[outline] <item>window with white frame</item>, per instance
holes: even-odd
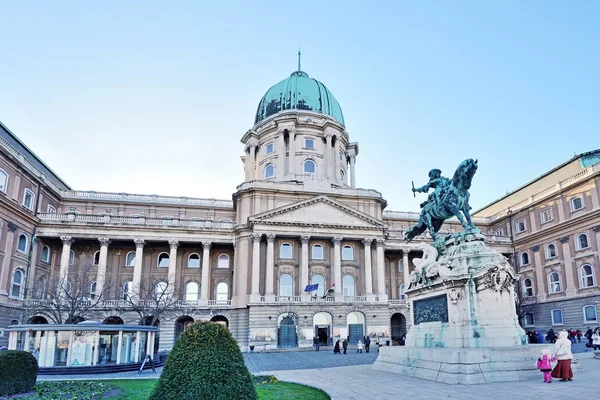
[[[350,261],[354,260],[354,254],[353,247],[349,245],[345,245],[342,249],[342,260],[345,261]]]
[[[69,257],[69,265],[74,265],[75,259],[75,254],[74,250],[70,250]]]
[[[345,175],[344,171],[340,171],[340,180],[343,182],[345,182]]]
[[[65,287],[67,295],[71,295],[72,288],[72,284],[70,280],[67,280]]]
[[[200,258],[199,254],[195,253],[191,253],[188,258],[188,262],[187,267],[190,268],[199,268],[200,266]]]
[[[529,259],[529,255],[527,252],[523,252],[520,257],[521,265],[522,266],[524,266],[529,265],[530,261]]]
[[[316,296],[323,296],[325,293],[325,280],[322,274],[316,274],[312,276],[311,280],[311,284],[313,285],[318,284],[318,286],[316,292]]]
[[[229,300],[229,285],[225,282],[219,282],[216,287],[216,300],[219,301],[225,301]]]
[[[28,239],[27,235],[23,234],[22,233],[19,237],[17,245],[17,250],[21,252],[25,252],[27,251],[28,243]]]
[[[346,296],[355,296],[355,281],[353,276],[351,275],[344,275],[342,283],[343,285],[343,295]]]
[[[271,178],[275,175],[274,172],[274,168],[273,164],[268,164],[265,168],[265,172],[264,174],[265,178]]]
[[[518,220],[515,225],[516,231],[517,233],[524,232],[526,229],[525,221],[523,220]]]
[[[4,170],[0,169],[0,191],[4,192],[6,193],[8,181],[8,175]]]
[[[577,250],[581,250],[586,249],[590,247],[589,244],[588,236],[586,233],[582,233],[578,235],[576,239],[577,246]]]
[[[133,294],[133,282],[131,281],[125,281],[122,287],[122,296],[123,300],[129,300]]]
[[[584,323],[589,323],[598,322],[597,315],[597,310],[595,305],[590,305],[583,307]]]
[[[157,260],[157,267],[167,267],[169,266],[170,258],[169,254],[165,252],[163,252],[159,254]]]
[[[324,256],[323,246],[319,244],[316,244],[312,246],[311,254],[311,258],[317,260],[321,260],[325,257]]]
[[[595,283],[593,267],[590,264],[586,264],[581,267],[580,272],[581,282],[581,286],[582,288],[586,288],[593,287]]]
[[[525,278],[523,281],[523,293],[524,297],[533,297],[534,293],[533,291],[533,287],[532,280],[529,278]]]
[[[552,325],[563,325],[563,314],[561,309],[555,309],[551,311],[551,315]]]
[[[185,301],[197,301],[199,297],[200,287],[198,283],[193,281],[186,283],[185,296]]]
[[[45,262],[46,263],[50,263],[51,256],[51,252],[49,247],[45,245],[42,248],[40,257],[41,261]]]
[[[217,267],[218,268],[229,268],[230,264],[230,259],[228,255],[226,254],[220,254],[218,258]]]
[[[304,144],[304,148],[309,149],[314,149],[314,140],[309,138],[305,138]]]
[[[21,298],[23,286],[24,277],[24,273],[22,269],[18,268],[13,272],[12,282],[11,286],[10,297],[15,298]]]
[[[293,296],[293,279],[291,275],[287,274],[282,274],[279,279],[279,296],[288,297]]]
[[[126,254],[125,266],[132,267],[133,267],[135,263],[136,253],[135,251],[131,251]]]
[[[560,275],[558,272],[554,271],[549,274],[549,287],[550,293],[557,293],[561,292],[561,286]]]
[[[535,326],[534,317],[533,313],[526,313],[523,317],[523,326],[526,327],[531,327]]]
[[[98,282],[94,281],[90,284],[90,299],[94,299],[96,297],[96,293],[97,283]]]
[[[541,212],[541,222],[544,223],[551,221],[552,221],[553,218],[552,213],[552,209],[547,209]]]
[[[24,192],[23,205],[28,209],[33,211],[34,207],[34,194],[31,190],[27,189],[26,188]]]
[[[292,245],[288,243],[282,243],[280,247],[280,257],[278,257],[282,259],[286,258],[287,259],[292,258],[293,255],[292,250]]]
[[[93,265],[95,266],[99,265],[100,253],[100,251],[96,251],[94,254],[93,261]]]
[[[310,174],[314,174],[316,169],[315,164],[315,162],[309,159],[304,161],[303,169],[304,173]]]
[[[401,300],[405,300],[406,298],[405,292],[405,288],[404,284],[400,284],[399,289],[399,299]]]
[[[54,206],[50,205],[48,205],[47,210],[48,213],[56,213],[56,208]]]
[[[583,202],[581,197],[576,197],[572,199],[571,200],[571,209],[572,211],[576,211],[582,209],[583,207]]]
[[[266,154],[270,154],[274,152],[274,145],[273,143],[269,143],[268,145],[267,143],[265,150],[266,148]]]
[[[546,259],[551,259],[556,257],[557,256],[556,247],[554,244],[550,244],[546,246]]]
[[[160,281],[154,284],[154,296],[155,300],[161,300],[162,298],[165,294],[168,286],[167,282],[163,281]]]

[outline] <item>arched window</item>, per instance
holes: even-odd
[[[532,280],[529,278],[525,278],[523,281],[523,296],[526,297],[531,297],[534,295],[533,288]]]
[[[590,247],[589,244],[588,237],[586,233],[582,233],[577,236],[577,241],[576,239],[577,245],[577,249],[580,250]]]
[[[551,311],[552,325],[563,325],[563,314],[561,309],[555,309]]]
[[[521,253],[521,266],[524,266],[529,265],[529,256],[527,252],[523,252],[525,253]]]
[[[40,257],[41,261],[48,263],[50,262],[51,254],[51,252],[48,246],[43,246],[42,248],[41,255]]]
[[[199,285],[197,282],[191,281],[193,282],[188,282],[186,285],[185,296],[185,300],[188,301],[197,301],[199,297]]]
[[[34,210],[34,195],[32,191],[26,188],[24,192],[23,205],[30,210]]]
[[[270,178],[274,176],[274,167],[272,164],[268,164],[265,168],[265,172],[264,174],[265,178]]]
[[[320,274],[316,274],[312,276],[311,283],[313,285],[318,284],[318,287],[316,291],[316,296],[323,296],[325,293],[325,281],[324,277]],[[315,294],[314,291],[313,294]]]
[[[405,300],[406,298],[405,292],[405,288],[404,284],[401,284],[399,287],[399,299],[401,300]]]
[[[154,288],[154,292],[155,300],[161,300],[161,298],[165,295],[168,285],[165,281],[160,281],[155,283]]]
[[[26,252],[27,250],[28,243],[28,239],[27,235],[23,234],[22,233],[19,237],[18,241],[17,250],[21,251],[22,252]]]
[[[75,257],[75,252],[72,250],[70,250],[69,257],[69,265],[74,265]]]
[[[293,279],[291,275],[287,274],[282,274],[279,279],[279,296],[288,297],[293,296]]]
[[[90,298],[93,299],[94,299],[96,295],[96,292],[97,282],[95,281],[90,284]]]
[[[99,265],[100,253],[100,251],[97,251],[94,253],[93,264],[95,266]]]
[[[346,296],[355,296],[355,281],[353,276],[351,275],[344,275],[342,282],[343,286],[343,295]]]
[[[340,171],[340,180],[343,182],[345,182],[345,175],[344,171]]]
[[[556,257],[556,246],[553,244],[549,244],[546,248],[546,259],[550,259]]]
[[[24,272],[20,268],[16,268],[13,274],[11,287],[10,296],[13,298],[21,298],[23,285],[24,276]]]
[[[310,174],[314,174],[316,169],[315,164],[315,162],[309,159],[304,162],[303,169],[304,173]]]
[[[169,254],[165,252],[158,254],[157,263],[157,267],[168,267],[169,265]]]
[[[558,272],[555,271],[550,273],[549,278],[549,283],[550,293],[557,293],[561,292],[561,288],[560,275]]]
[[[216,300],[219,301],[224,301],[229,300],[229,285],[225,282],[219,282],[216,287]]]
[[[8,175],[4,170],[0,169],[0,191],[4,192],[6,193],[8,181]]]
[[[200,258],[199,254],[195,253],[193,253],[189,255],[188,260],[188,268],[199,268],[200,266]]]
[[[577,197],[572,199],[571,200],[571,207],[572,211],[576,211],[582,209],[583,207],[582,197]]]
[[[593,287],[595,283],[593,267],[589,264],[586,264],[581,267],[580,272],[581,282],[581,286],[582,288],[586,288]]]
[[[229,268],[230,266],[230,259],[228,255],[224,254],[220,254],[218,258],[217,268]]]
[[[345,245],[342,250],[342,260],[349,261],[354,260],[354,256],[353,247],[348,245]]]
[[[39,278],[38,278],[35,284],[34,289],[34,298],[37,299],[44,299],[46,294],[46,279],[43,277]]]
[[[123,283],[122,291],[123,299],[125,300],[129,300],[133,294],[133,282],[131,281],[127,281]]]
[[[585,323],[589,323],[598,322],[597,317],[597,313],[596,306],[594,305],[588,305],[583,308],[584,320]]]
[[[292,245],[288,243],[282,243],[280,247],[280,258],[284,258],[289,259],[287,258],[292,258],[293,254],[292,249]]]
[[[67,280],[65,287],[66,291],[66,294],[70,296],[71,294],[72,288],[72,284],[70,280]]]
[[[324,254],[322,245],[318,244],[312,245],[311,258],[317,260],[321,260],[324,258]]]
[[[135,263],[136,253],[135,251],[131,251],[127,253],[126,257],[126,261],[125,266],[132,267],[133,267]]]

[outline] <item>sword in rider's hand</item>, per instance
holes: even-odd
[[[411,181],[412,185],[413,192],[413,196],[416,197],[416,194],[414,190],[415,189],[414,182],[415,181]]]

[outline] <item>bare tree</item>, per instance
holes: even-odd
[[[521,323],[523,323],[523,319],[527,313],[535,314],[537,307],[537,296],[525,296],[523,292],[522,284],[519,283],[515,285],[517,295],[516,300],[516,305],[517,315]]]

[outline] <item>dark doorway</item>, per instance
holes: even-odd
[[[391,336],[393,344],[403,344],[402,338],[406,335],[407,331],[406,323],[406,319],[404,315],[400,313],[394,313],[391,318]]]
[[[319,342],[321,346],[328,346],[329,344],[329,326],[316,326],[316,331]]]
[[[177,340],[186,329],[194,323],[194,319],[192,317],[188,316],[180,316],[175,322],[175,340]]]
[[[210,321],[210,322],[214,322],[219,323],[223,325],[228,328],[228,320],[225,316],[219,315],[212,317]]]

